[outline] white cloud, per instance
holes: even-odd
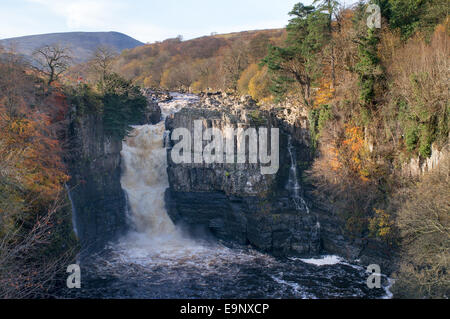
[[[119,0],[26,0],[31,3],[39,4],[65,20],[66,26],[69,30],[78,31],[78,30],[91,31],[116,31],[124,33],[137,39],[143,42],[161,40],[179,34],[174,30],[157,26],[143,21],[130,21],[130,16],[125,16],[129,13],[126,2]]]
[[[67,27],[71,29],[84,28],[104,28],[113,24],[115,18],[120,12],[122,5],[118,0],[99,0],[95,1],[85,0],[27,0],[30,2],[43,5],[56,14],[65,18]]]

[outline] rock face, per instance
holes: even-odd
[[[170,147],[168,151],[168,172],[170,187],[166,193],[166,201],[169,214],[176,223],[187,225],[191,228],[205,228],[221,239],[245,245],[249,244],[261,250],[278,255],[316,255],[320,249],[320,227],[315,216],[304,209],[299,211],[294,204],[288,188],[289,170],[291,166],[290,158],[286,150],[288,136],[281,126],[280,135],[280,168],[275,175],[262,175],[260,164],[222,164],[218,163],[208,164],[173,163]],[[166,120],[166,127],[171,133],[178,128],[187,128],[193,137],[194,121],[200,120],[204,130],[208,128],[217,129],[224,134],[227,127],[255,128],[262,127],[270,128],[280,127],[282,123],[275,118],[258,110],[252,101],[243,100],[235,104],[229,103],[207,96],[197,106],[183,109]],[[298,144],[296,148],[299,160],[309,158],[309,151],[305,145]]]
[[[66,158],[71,178],[68,184],[72,201],[74,218],[79,238],[83,251],[88,251],[100,249],[108,242],[123,234],[127,230],[126,209],[126,198],[121,186],[121,158],[122,142],[120,138],[107,136],[104,131],[102,118],[98,115],[86,115],[81,118],[71,119],[68,135],[70,149]],[[157,102],[149,99],[146,115],[139,123],[129,123],[138,124],[158,123],[161,118],[161,110]]]
[[[121,162],[120,152],[122,148],[122,140],[109,138],[104,134],[102,118],[94,115],[90,115],[71,123],[69,135],[71,152],[68,163],[71,179],[68,185],[71,190],[71,195],[73,203],[75,221],[79,239],[84,250],[95,250],[103,247],[105,243],[123,233],[126,227],[125,209],[126,205],[125,196],[120,184]]]
[[[384,244],[376,240],[357,238],[351,238],[345,234],[343,222],[339,216],[335,215],[333,207],[327,207],[314,196],[313,187],[302,179],[303,171],[309,168],[312,160],[307,112],[289,102],[278,107],[257,107],[254,102],[245,97],[239,100],[225,93],[204,94],[199,104],[182,110],[166,120],[166,127],[171,133],[178,128],[187,128],[192,135],[195,120],[201,120],[203,128],[215,128],[223,132],[226,126],[237,127],[276,127],[280,129],[280,168],[276,175],[262,175],[258,165],[244,164],[177,164],[172,161],[170,148],[168,152],[168,172],[170,187],[166,192],[166,203],[169,214],[176,223],[186,225],[189,229],[206,228],[217,237],[223,240],[251,246],[278,256],[294,255],[313,256],[319,254],[335,254],[351,260],[359,259],[362,264],[379,264],[385,273],[390,273],[392,269],[392,250]],[[307,209],[294,204],[292,193],[289,189],[292,161],[289,152],[289,139],[292,145],[300,190],[301,198],[307,202]]]
[[[430,157],[424,160],[419,157],[412,158],[410,162],[403,164],[402,169],[402,175],[409,177],[418,177],[428,172],[439,168],[440,164],[446,159],[450,157],[450,147],[448,143],[444,148],[439,150],[434,143],[432,146],[432,153]],[[450,142],[450,135],[449,140]]]
[[[147,123],[155,124],[159,123],[161,120],[161,109],[158,104],[158,102],[152,99],[148,99],[148,103],[147,110],[145,113],[145,118],[141,124],[149,124]]]

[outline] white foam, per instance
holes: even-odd
[[[279,277],[272,275],[271,277],[273,280],[279,284],[284,285],[290,288],[298,295],[303,299],[318,299],[312,294],[308,293],[303,290],[301,285],[297,283],[293,282],[287,281]]]
[[[292,258],[292,260],[299,260],[303,262],[308,264],[312,264],[317,266],[334,265],[341,263],[342,263],[343,259],[341,257],[332,255],[327,255],[329,256],[323,256],[322,258],[318,259],[313,258],[307,259]]]

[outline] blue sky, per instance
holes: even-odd
[[[286,25],[289,19],[288,13],[299,0],[166,0],[0,0],[0,39],[25,35],[58,32],[81,31],[118,31],[129,35],[143,42],[153,42],[180,35],[187,39],[208,35],[213,32],[224,33],[239,31],[282,27]],[[346,5],[357,1],[345,0]],[[313,0],[306,0],[302,3],[309,4]]]

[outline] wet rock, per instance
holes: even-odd
[[[259,164],[222,164],[218,163],[208,164],[196,164],[174,163],[168,149],[168,174],[170,186],[166,193],[167,212],[175,222],[186,226],[190,229],[204,228],[220,239],[245,245],[249,244],[262,251],[282,256],[293,255],[309,256],[318,254],[320,250],[320,232],[315,215],[296,208],[286,187],[290,164],[289,156],[286,152],[287,135],[281,132],[280,168],[277,174],[263,175]],[[187,128],[193,136],[194,121],[201,120],[204,129],[213,128],[224,132],[226,127],[257,127],[261,126],[269,128],[278,127],[279,123],[267,113],[257,111],[253,100],[246,98],[241,102],[232,97],[204,96],[197,105],[182,110],[166,120],[166,128],[171,132],[178,128]],[[300,159],[309,157],[309,150],[298,145]]]
[[[152,124],[156,124],[160,122],[162,114],[161,109],[156,101],[152,100],[149,100],[148,103],[147,109],[145,113],[146,120],[145,118],[146,125],[148,123]]]
[[[122,139],[108,136],[105,132],[103,126],[103,118],[99,115],[87,115],[80,118],[72,118],[68,133],[70,148],[66,160],[71,178],[68,184],[71,190],[72,198],[76,213],[76,222],[80,241],[84,251],[101,249],[108,242],[122,235],[127,230],[126,213],[126,198],[121,186],[121,161]],[[161,121],[161,110],[156,101],[149,99],[148,107],[144,118],[138,123],[129,124],[154,124]]]
[[[120,165],[121,161],[120,152],[122,148],[122,139],[108,137],[104,134],[102,117],[90,115],[71,122],[69,131],[70,153],[66,159],[71,177],[68,183],[76,213],[76,221],[79,239],[81,243],[83,252],[101,249],[107,242],[116,238],[125,232],[126,228],[125,208],[126,204],[125,195],[120,184],[121,169]]]

